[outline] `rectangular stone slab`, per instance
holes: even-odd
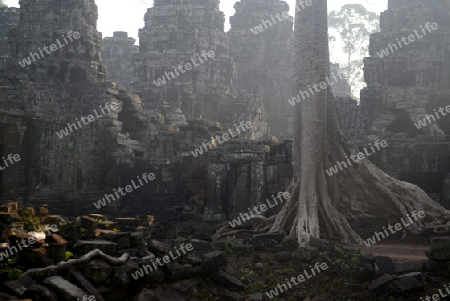
[[[57,293],[64,296],[64,300],[71,301],[73,301],[82,300],[83,296],[88,295],[85,291],[74,285],[60,276],[52,276],[52,277],[45,278],[44,283],[49,286],[53,289],[57,291]]]

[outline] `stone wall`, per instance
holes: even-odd
[[[11,55],[9,47],[8,38],[9,31],[17,26],[19,22],[20,10],[14,7],[9,8],[7,7],[2,7],[0,10],[0,70],[4,69],[11,61]]]
[[[8,38],[14,59],[22,58],[36,47],[52,43],[70,30],[80,32],[81,38],[23,68],[19,66],[8,66],[7,73],[0,75],[0,157],[11,153],[21,155],[21,161],[0,172],[0,201],[15,200],[21,205],[51,204],[56,212],[73,213],[99,212],[94,203],[145,173],[155,173],[155,180],[109,203],[100,211],[115,213],[119,211],[135,214],[145,211],[160,217],[174,217],[175,207],[190,204],[200,205],[199,218],[206,212],[205,219],[209,218],[210,207],[221,217],[242,200],[236,195],[249,194],[253,203],[266,194],[284,189],[288,176],[278,175],[275,170],[289,170],[290,162],[283,150],[279,155],[267,153],[272,148],[285,148],[287,142],[261,141],[266,138],[267,126],[264,122],[264,108],[260,99],[252,93],[236,95],[231,84],[234,67],[221,38],[211,44],[218,57],[198,73],[190,75],[192,91],[177,100],[180,107],[173,103],[172,94],[162,97],[164,108],[142,100],[138,95],[129,93],[123,85],[104,81],[105,71],[101,54],[102,42],[96,29],[97,7],[89,0],[73,0],[62,3],[24,1],[18,26]],[[124,32],[116,32],[114,37],[105,39],[105,62],[111,66],[111,78],[118,82],[126,82],[134,78],[143,65],[135,64],[141,58],[154,62],[167,56],[177,60],[177,52],[134,53],[139,49]],[[209,171],[214,166],[228,163],[233,166],[253,164],[247,179],[251,184],[248,191],[237,188],[233,198],[223,198],[211,181],[217,182],[217,177]],[[194,150],[217,135],[222,135],[235,126],[248,121],[252,122],[253,128],[224,144],[197,158],[191,154]],[[211,8],[220,22],[214,29],[223,33],[223,14],[218,11],[218,1],[193,1],[188,8],[203,16],[203,25],[214,21],[208,12]],[[200,108],[209,114],[212,121],[190,117],[184,111],[185,100],[201,104]],[[101,116],[86,124],[82,119],[103,109],[107,103],[117,105],[117,110]],[[201,36],[190,53],[206,47]],[[149,14],[154,17],[165,10],[158,8]],[[230,175],[226,173],[221,182],[228,183]],[[270,173],[266,172],[266,162],[270,162]],[[197,28],[199,19],[190,19]],[[59,22],[47,22],[56,18]],[[157,30],[147,29],[155,34]]]
[[[145,211],[161,216],[173,216],[176,207],[187,205],[195,216],[208,220],[215,220],[239,213],[285,188],[292,176],[292,144],[290,140],[268,139],[268,126],[275,135],[289,135],[292,110],[287,100],[292,97],[291,76],[292,19],[288,19],[256,35],[249,30],[271,15],[288,9],[284,2],[238,1],[229,36],[223,30],[224,19],[216,0],[183,3],[179,1],[158,1],[146,14],[146,25],[140,32],[140,48],[123,32],[116,32],[113,37],[104,39],[103,58],[101,37],[96,28],[97,9],[93,2],[86,0],[71,0],[57,5],[48,1],[36,2],[24,0],[16,29],[5,26],[0,16],[0,36],[5,40],[7,30],[10,55],[15,59],[24,58],[37,46],[48,45],[71,30],[80,32],[81,38],[50,56],[44,57],[24,69],[16,64],[0,77],[0,155],[19,153],[23,160],[0,173],[0,199],[36,203],[52,203],[52,207],[64,210],[95,210],[92,203],[118,187],[126,185],[145,172],[155,172],[156,180],[105,207],[106,211],[140,212]],[[440,8],[439,1],[422,2],[411,1],[390,1],[389,9],[381,15],[381,32],[371,36],[370,57],[365,59],[365,75],[368,87],[362,91],[360,105],[346,95],[348,88],[345,84],[335,91],[339,114],[347,131],[354,139],[357,146],[363,147],[375,139],[388,139],[389,147],[371,157],[378,166],[395,177],[418,184],[440,203],[450,208],[450,196],[449,122],[444,118],[422,130],[415,128],[414,123],[441,106],[450,104],[446,59],[448,26],[446,19],[448,12]],[[398,37],[409,34],[427,22],[438,22],[440,29],[382,59],[376,53]],[[55,133],[108,102],[118,104],[119,110],[61,139]],[[221,135],[242,121],[251,121],[254,129],[195,158],[191,152],[216,135]],[[158,87],[152,82],[181,63],[188,62],[203,50],[213,50],[216,57]],[[111,71],[106,79],[123,84],[103,83],[106,67]],[[62,22],[47,22],[48,17]],[[130,94],[128,88],[138,94]]]
[[[450,143],[448,136],[450,132],[450,118],[442,116],[431,122],[419,129],[416,124],[428,115],[435,115],[437,110],[450,104],[450,83],[448,57],[449,46],[447,42],[450,34],[449,12],[450,4],[435,0],[425,2],[416,0],[390,0],[388,9],[381,14],[380,23],[381,31],[371,35],[369,50],[370,57],[364,58],[364,69],[367,86],[361,92],[361,101],[359,107],[342,118],[348,134],[352,136],[360,147],[366,146],[374,140],[384,138],[389,142],[389,146],[378,155],[371,158],[378,166],[389,174],[400,179],[417,184],[422,188],[434,199],[450,209],[449,186],[450,160],[448,154]],[[438,29],[429,31],[424,27],[429,22],[438,24]],[[406,39],[407,45],[402,42],[403,37],[407,38],[411,34],[416,37],[414,43]],[[383,54],[382,49],[389,52]],[[426,31],[425,35],[422,28]]]

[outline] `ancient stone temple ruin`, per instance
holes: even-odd
[[[357,111],[350,115],[351,125],[348,133],[358,140],[371,141],[382,138],[388,140],[389,146],[373,161],[385,171],[395,177],[418,185],[444,206],[450,207],[449,183],[450,171],[450,137],[450,118],[436,115],[436,111],[447,106],[450,102],[448,53],[449,47],[445,42],[450,34],[450,26],[448,22],[450,3],[440,1],[392,0],[389,4],[388,10],[381,14],[380,23],[381,31],[372,35],[370,42],[370,57],[365,58],[364,70],[367,87],[361,91],[361,102]],[[407,38],[413,33],[415,41],[405,45],[402,41],[403,36]],[[439,29],[433,30],[430,26],[435,22]],[[366,142],[360,142],[361,146]]]
[[[194,205],[186,208],[199,218],[220,219],[227,213],[236,213],[285,188],[291,178],[291,141],[281,139],[291,133],[293,107],[287,101],[292,95],[292,16],[270,26],[273,16],[290,10],[285,2],[249,0],[237,2],[229,33],[224,32],[224,14],[219,11],[219,0],[181,2],[177,1],[156,1],[145,15],[145,26],[139,33],[139,45],[125,32],[116,32],[113,37],[102,38],[96,27],[98,12],[94,1],[73,0],[56,5],[23,0],[20,9],[6,8],[0,9],[0,37],[4,42],[1,49],[2,65],[0,99],[0,155],[20,154],[23,161],[0,173],[0,197],[5,200],[14,199],[30,202],[53,202],[64,208],[69,201],[76,201],[70,209],[93,208],[93,202],[146,172],[155,172],[156,180],[104,207],[111,211],[117,206],[132,210],[148,209],[157,214],[170,214],[172,206]],[[389,147],[370,158],[388,173],[421,186],[440,203],[447,204],[449,159],[447,155],[449,144],[446,134],[449,127],[444,119],[418,130],[414,124],[448,101],[444,37],[449,33],[444,14],[433,2],[410,5],[410,1],[391,1],[388,10],[381,15],[381,32],[372,36],[369,56],[365,61],[365,75],[368,87],[362,91],[360,106],[349,95],[349,86],[343,83],[333,88],[342,123],[361,148],[374,139],[388,139]],[[376,54],[395,38],[405,35],[426,22],[438,22],[439,28],[416,43],[381,58]],[[38,47],[64,41],[70,32],[78,32],[81,38],[69,40],[58,52],[41,56]],[[252,128],[227,141],[220,140],[223,135],[243,123],[251,122]],[[81,118],[100,112],[113,103],[116,108],[85,124]],[[337,72],[338,66],[332,65],[330,73]],[[32,64],[23,63],[28,58]]]
[[[155,179],[146,185],[120,197],[106,198],[104,211],[115,211],[119,205],[124,210],[137,211],[148,210],[157,216],[170,216],[176,206],[193,205],[195,218],[210,220],[224,219],[226,213],[236,213],[244,206],[254,205],[269,195],[283,190],[290,178],[290,140],[280,142],[275,138],[269,139],[265,113],[261,99],[254,93],[236,93],[233,84],[235,64],[229,54],[228,38],[223,29],[224,16],[218,9],[218,1],[195,1],[186,6],[176,1],[170,4],[158,0],[147,14],[147,25],[141,32],[141,47],[134,46],[134,40],[121,31],[104,40],[103,55],[101,34],[96,30],[97,7],[93,1],[74,0],[55,6],[50,2],[21,1],[21,17],[15,28],[1,27],[1,36],[8,37],[10,59],[0,80],[3,87],[0,91],[0,155],[20,154],[22,161],[0,172],[0,198],[33,204],[52,204],[54,209],[67,211],[98,210],[93,203],[114,193],[118,187],[125,186],[146,172],[155,174]],[[193,70],[158,87],[152,82],[184,61],[193,63],[203,51],[214,51],[214,57],[204,61]],[[58,40],[63,46],[50,55],[40,47],[58,45]],[[179,11],[180,20],[157,16]],[[204,24],[212,24],[212,31],[198,31]],[[185,35],[192,38],[192,44],[185,49]],[[180,35],[173,27],[173,22],[179,22]],[[107,74],[109,79],[118,83],[104,82]],[[127,87],[138,94],[129,94]],[[244,195],[246,202],[241,204]]]
[[[415,244],[433,237],[430,251],[409,261],[425,248],[415,245],[410,249],[394,248],[402,260],[396,261],[313,235],[308,246],[299,248],[297,238],[287,237],[284,229],[266,233],[273,223],[273,218],[243,218],[255,209],[269,206],[265,217],[274,216],[283,206],[269,207],[277,195],[283,195],[294,177],[293,160],[293,123],[295,110],[288,100],[299,91],[293,91],[293,19],[285,0],[238,0],[228,33],[224,30],[225,16],[219,9],[220,0],[156,0],[143,17],[146,25],[139,32],[139,43],[125,31],[115,31],[112,37],[103,37],[97,29],[98,10],[95,0],[20,0],[20,8],[0,8],[0,300],[92,301],[191,300],[264,300],[284,284],[274,284],[292,271],[314,265],[323,269],[306,285],[283,293],[283,300],[335,300],[338,293],[341,299],[406,300],[437,291],[450,263],[450,239],[436,236],[448,232],[449,224],[425,229]],[[368,157],[388,174],[419,185],[438,202],[450,209],[450,118],[438,117],[438,109],[450,103],[449,65],[450,4],[440,0],[389,0],[389,9],[381,14],[381,32],[372,35],[364,68],[367,87],[361,93],[360,103],[351,97],[349,84],[342,80],[331,86],[341,124],[356,146],[362,148],[377,140],[386,139],[389,146]],[[322,45],[326,45],[326,0],[321,0],[315,10],[321,14],[304,17],[309,37],[320,26]],[[397,39],[417,32],[425,35],[413,44],[393,49]],[[286,211],[288,223],[294,225],[305,206]],[[329,226],[330,232],[344,223],[359,224],[358,218],[343,216],[343,222]],[[440,28],[424,34],[421,28],[436,21]],[[366,223],[370,226],[387,223],[390,215]],[[219,236],[224,225],[233,227],[226,239]],[[339,64],[330,64],[330,76],[339,73]],[[362,207],[351,205],[350,215]],[[19,250],[19,241],[30,243]],[[372,182],[360,190],[373,188]]]

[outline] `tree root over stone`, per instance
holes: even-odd
[[[78,259],[72,259],[65,262],[59,262],[58,264],[49,266],[42,268],[31,269],[25,272],[22,277],[26,276],[30,276],[38,274],[41,275],[49,273],[50,274],[62,270],[67,270],[73,266],[86,263],[94,259],[102,259],[112,265],[121,265],[125,264],[130,257],[128,253],[124,253],[121,257],[117,258],[107,255],[97,249],[96,249],[89,252]]]

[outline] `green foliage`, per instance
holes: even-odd
[[[117,233],[121,232],[121,230],[117,228],[113,228],[112,230]]]
[[[246,294],[250,294],[260,292],[266,290],[266,285],[263,281],[255,279],[258,275],[253,271],[247,268],[240,268],[240,271],[239,269],[241,275],[240,280],[242,280],[245,284],[246,282],[246,288],[245,292]]]
[[[0,0],[0,8],[3,7],[7,7],[7,5],[3,3],[5,2],[2,0]]]
[[[288,275],[294,274],[295,272],[296,271],[292,268],[284,268],[281,272],[281,274]]]
[[[194,288],[192,288],[190,293],[191,297],[196,298],[200,297],[199,296],[199,292]]]
[[[74,254],[70,251],[66,251],[65,254],[65,259],[66,261],[70,259],[73,255]]]
[[[330,49],[341,48],[347,59],[343,59],[333,56],[333,50],[331,53],[335,62],[340,64],[341,70],[346,76],[352,88],[352,93],[354,98],[360,98],[356,93],[365,85],[363,77],[363,58],[368,55],[368,50],[370,35],[379,30],[378,15],[373,12],[367,11],[363,5],[359,4],[349,4],[342,6],[341,11],[331,11],[328,17],[330,44]]]
[[[337,246],[335,246],[335,250],[341,257],[336,259],[336,263],[340,266],[342,272],[349,275],[353,276],[357,275],[360,269],[361,265],[361,255],[360,250],[356,249],[351,253],[345,253],[342,249]]]
[[[21,219],[20,222],[24,224],[24,229],[28,231],[32,231],[39,232],[42,230],[40,226],[40,219],[38,216],[34,216],[24,209],[21,209],[20,212]]]
[[[23,272],[22,270],[18,269],[13,269],[8,272],[8,278],[10,281],[14,281],[19,279],[22,276]]]
[[[255,293],[261,292],[267,290],[266,285],[263,281],[257,281],[250,283],[247,288],[246,292],[250,294]]]
[[[189,294],[191,298],[193,298],[201,300],[205,298],[206,297],[205,294],[204,294],[197,289],[195,288],[193,288],[190,290],[190,294]]]
[[[16,256],[12,256],[14,257],[9,257],[7,260],[7,265],[10,266],[15,266],[18,260],[18,257]]]
[[[336,244],[334,248],[337,253],[343,256],[345,256],[344,251],[338,246]]]
[[[225,242],[224,241],[225,252],[227,255],[231,255],[233,252],[233,246],[236,239],[236,237],[234,236],[227,236],[227,238]]]
[[[240,270],[242,277],[241,275],[241,280],[245,280],[249,282],[251,282],[251,280],[255,275],[255,274],[252,270],[245,268],[241,268]]]

